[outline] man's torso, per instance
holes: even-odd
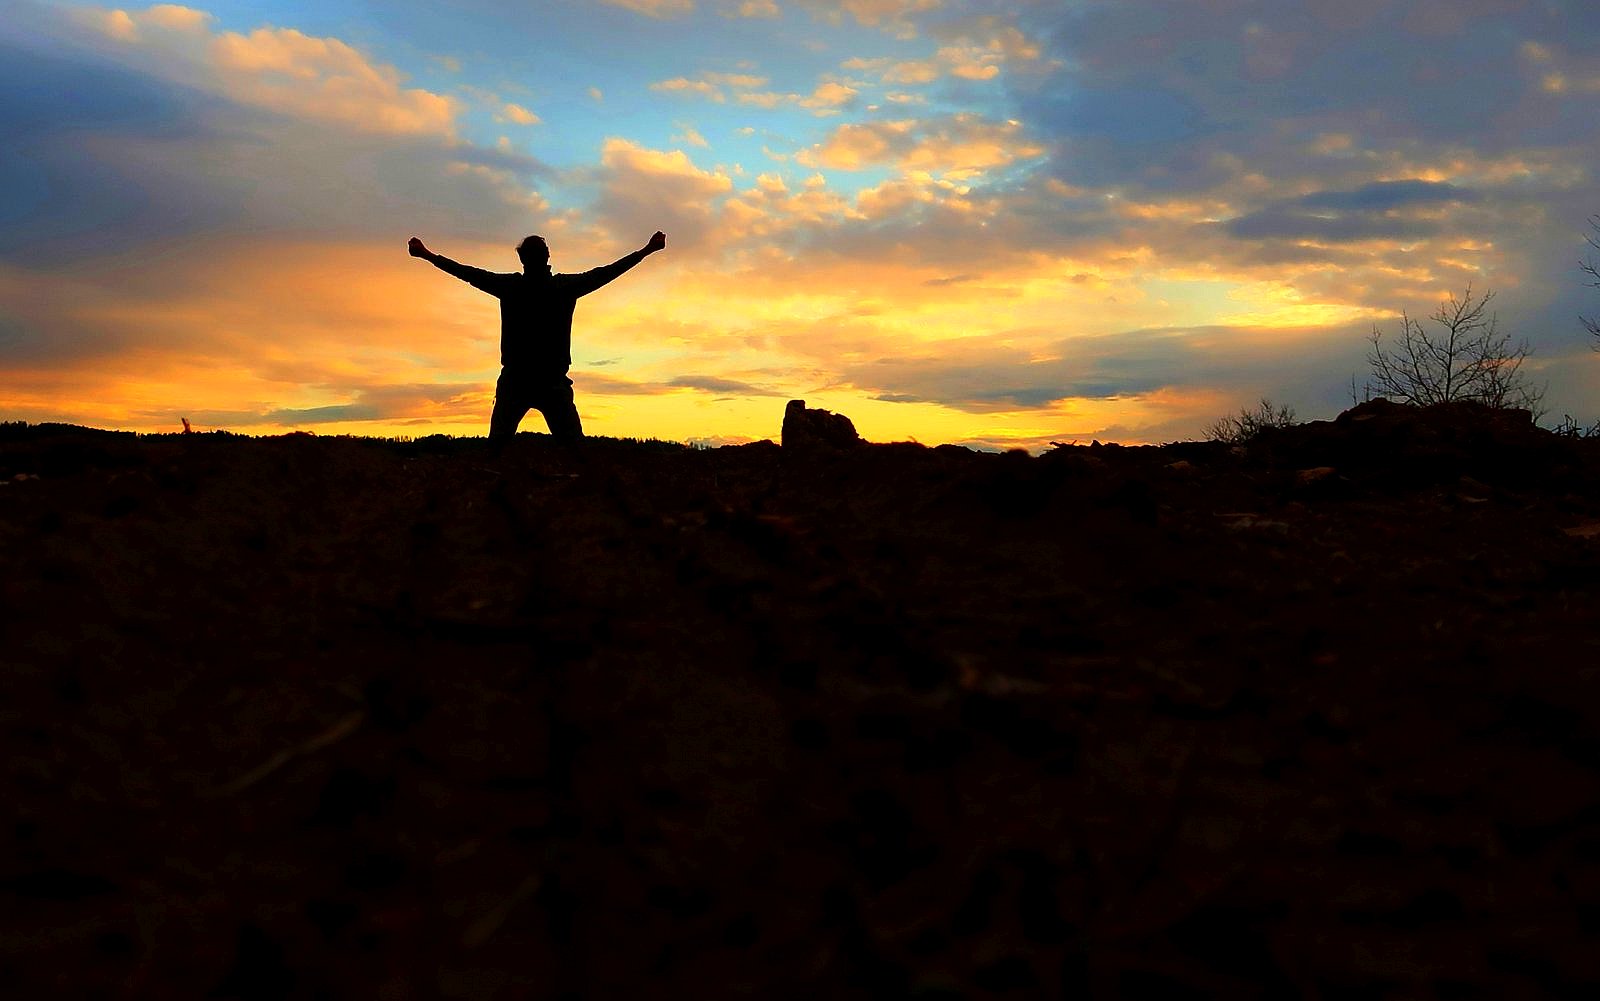
[[[494,292],[501,301],[502,320],[501,357],[503,366],[533,379],[564,377],[570,367],[571,326],[577,298],[569,287],[568,276],[556,274],[537,275],[506,274]]]

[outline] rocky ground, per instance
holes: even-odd
[[[1332,421],[1262,435],[1246,446],[1062,447],[1040,457],[905,445],[685,448],[601,439],[574,453],[527,434],[496,457],[480,441],[119,435],[51,426],[0,429],[0,726],[8,807],[0,865],[0,979],[17,998],[409,998],[1596,997],[1600,972],[1600,441],[1559,438],[1508,416],[1464,408],[1422,413],[1372,403]]]

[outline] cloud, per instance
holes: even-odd
[[[768,388],[755,386],[738,380],[708,376],[682,376],[670,380],[667,385],[674,388],[688,388],[719,396],[775,396],[784,394]]]
[[[650,89],[661,92],[699,96],[718,103],[725,103],[727,99],[727,90],[734,90],[737,96],[747,94],[767,83],[769,79],[755,74],[706,71],[694,78],[678,77],[652,83]]]
[[[226,423],[237,427],[261,424],[287,427],[363,421],[393,421],[423,418],[436,419],[454,417],[482,420],[485,388],[481,383],[430,383],[386,384],[362,387],[356,391],[350,402],[299,408],[277,408],[251,416],[247,412],[234,414],[231,420],[215,421],[204,411],[197,411],[196,418],[207,424]]]
[[[697,6],[694,0],[600,0],[608,5],[623,8],[656,20],[667,20],[681,18],[694,13]],[[717,0],[718,13],[726,18],[772,19],[780,16],[781,12],[774,0]]]
[[[21,35],[0,33],[0,88],[33,97],[0,108],[12,155],[0,157],[0,260],[19,260],[43,267],[128,253],[139,247],[229,231],[339,235],[392,234],[397,217],[430,232],[499,232],[514,217],[538,219],[545,212],[532,186],[554,176],[535,158],[465,144],[443,127],[418,132],[348,127],[342,112],[330,107],[263,106],[254,92],[200,77],[174,60],[155,68],[145,47],[177,46],[190,54],[208,52],[209,21],[174,7],[128,16],[142,40],[107,44],[99,26],[89,31],[39,11]],[[296,78],[310,102],[330,78],[315,61]],[[323,51],[345,58],[352,51],[332,46]]]
[[[1477,193],[1445,182],[1414,180],[1376,181],[1348,191],[1319,191],[1301,197],[1298,201],[1300,205],[1310,209],[1327,209],[1343,211],[1386,211],[1413,205],[1477,201]]]
[[[700,148],[709,148],[709,143],[699,131],[689,126],[680,126],[680,133],[673,136],[672,141]]]
[[[1352,328],[1299,330],[1202,327],[1130,330],[1097,337],[1060,339],[1030,348],[1009,347],[979,336],[940,344],[939,351],[874,358],[842,367],[841,376],[853,386],[889,403],[932,403],[973,414],[1052,409],[1065,402],[1140,398],[1176,390],[1219,389],[1244,400],[1259,386],[1289,387],[1299,370],[1316,369],[1331,388],[1340,389],[1361,356],[1363,340]],[[1308,387],[1296,386],[1293,395],[1305,400]]]
[[[828,190],[825,180],[817,174],[802,182],[798,190],[791,190],[782,177],[771,172],[757,175],[753,187],[726,201],[723,206],[722,225],[724,239],[734,244],[772,246],[774,241],[809,228],[828,232],[842,220],[858,215],[849,200],[838,193]]]
[[[830,115],[855,105],[858,90],[842,81],[825,79],[809,94],[771,91],[759,89],[769,83],[768,78],[750,73],[733,73],[706,71],[695,77],[677,77],[652,83],[651,89],[659,92],[697,96],[716,103],[726,103],[730,96],[740,104],[768,109],[789,105],[806,108],[819,115]]]
[[[668,233],[677,248],[692,249],[714,236],[715,219],[714,203],[733,189],[732,177],[720,169],[707,171],[696,166],[682,150],[654,150],[623,138],[607,138],[601,149],[601,165],[597,173],[601,191],[593,206],[594,217],[619,239],[642,239],[657,228]]]
[[[861,25],[880,28],[901,38],[914,38],[917,32],[915,21],[917,16],[937,10],[943,6],[943,0],[798,0],[801,6],[808,8],[815,15],[837,25],[847,16]]]
[[[768,397],[785,395],[778,391],[734,379],[706,376],[682,376],[662,381],[641,381],[585,371],[575,379],[583,393],[613,396],[658,396],[688,390],[720,398],[743,397]]]
[[[996,122],[969,112],[927,119],[905,119],[849,123],[838,127],[823,141],[796,155],[797,161],[807,166],[859,171],[873,165],[892,164],[903,170],[920,171],[956,179],[972,178],[994,168],[1039,155],[1045,148],[1025,138],[1019,121]]]
[[[696,94],[719,103],[726,102],[726,95],[720,87],[706,79],[691,79],[684,77],[678,77],[652,83],[649,87],[653,90],[670,93]]]
[[[1468,144],[1488,154],[1527,144],[1542,145],[1591,131],[1541,91],[1539,65],[1520,55],[1518,41],[1573,31],[1572,13],[1554,6],[1478,3],[1466,20],[1435,3],[1424,18],[1416,5],[1348,4],[1327,0],[1295,5],[1216,7],[1200,18],[1179,0],[1130,0],[1124,3],[1042,11],[1031,21],[1032,36],[1042,40],[1041,60],[1056,68],[1034,80],[1018,81],[1022,118],[1041,133],[1058,136],[1061,177],[1076,183],[1130,183],[1170,186],[1206,180],[1197,167],[1222,152],[1242,157],[1265,156],[1268,170],[1295,134],[1334,132],[1350,135],[1360,150],[1403,144]]]
[[[1023,30],[1013,19],[1018,14],[1012,13],[1009,17],[991,14],[978,14],[939,21],[930,26],[930,34],[954,46],[983,50],[994,54],[1000,60],[1014,65],[1032,63],[1040,59],[1042,54],[1042,43]]]
[[[511,102],[506,102],[501,106],[499,117],[516,124],[523,125],[532,125],[539,124],[541,120],[539,116],[519,105]]]
[[[1442,233],[1445,224],[1434,209],[1440,206],[1458,205],[1479,201],[1479,193],[1447,183],[1421,180],[1376,181],[1351,190],[1331,190],[1314,192],[1285,203],[1278,203],[1228,221],[1226,228],[1232,236],[1243,239],[1302,239],[1337,243],[1386,239],[1417,239]]]
[[[805,108],[836,110],[853,104],[859,92],[854,88],[841,83],[830,81],[819,84],[811,95],[798,99],[798,103]]]
[[[774,0],[743,0],[734,10],[738,17],[765,19],[777,18],[782,14]]]
[[[654,18],[669,18],[682,16],[692,12],[695,8],[694,0],[602,0],[602,2]]]
[[[237,102],[301,118],[325,121],[367,132],[453,135],[459,106],[452,97],[404,85],[402,74],[393,66],[375,62],[340,39],[312,36],[293,29],[262,27],[247,33],[211,30],[212,15],[195,9],[167,4],[136,12],[83,7],[73,15],[123,52],[139,68],[175,82],[198,87]]]
[[[148,428],[175,425],[180,414],[204,425],[268,427],[329,422],[426,420],[476,426],[486,419],[492,387],[497,324],[492,300],[442,275],[418,282],[427,266],[404,255],[403,246],[249,243],[235,239],[188,243],[171,249],[163,270],[127,266],[80,275],[30,272],[0,266],[0,287],[23,322],[13,338],[0,329],[0,359],[17,416]],[[172,272],[184,276],[176,286],[167,279]]]
[[[975,82],[993,80],[1004,70],[1020,67],[1033,70],[1040,61],[1041,46],[1015,26],[993,16],[984,16],[933,25],[933,33],[945,41],[931,56],[919,59],[897,59],[890,57],[854,57],[841,64],[844,69],[872,74],[881,84],[907,86],[923,85],[946,78]]]

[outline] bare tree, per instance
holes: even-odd
[[[1401,336],[1392,348],[1385,344],[1383,333],[1374,325],[1367,358],[1372,374],[1365,388],[1369,397],[1375,395],[1419,406],[1454,401],[1472,401],[1498,408],[1525,408],[1542,415],[1543,388],[1528,386],[1519,369],[1533,349],[1525,339],[1513,345],[1509,335],[1498,331],[1497,316],[1487,311],[1496,293],[1490,291],[1475,296],[1470,284],[1459,299],[1451,293],[1429,318],[1440,329],[1430,330],[1403,312]]]
[[[1276,405],[1264,396],[1255,408],[1242,408],[1237,415],[1223,416],[1206,427],[1207,440],[1238,444],[1248,441],[1266,428],[1280,428],[1293,426],[1296,422],[1295,410],[1286,405]]]
[[[1600,263],[1591,256],[1580,262],[1580,268],[1589,277],[1585,284],[1600,290]],[[1600,352],[1600,319],[1585,316],[1579,318],[1585,327],[1596,340],[1592,347]],[[1600,234],[1600,215],[1590,216],[1589,223],[1596,234]],[[1592,234],[1585,238],[1590,247],[1596,251],[1600,251],[1600,241]]]

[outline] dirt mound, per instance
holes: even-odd
[[[121,436],[8,426],[0,441],[0,631],[5,664],[0,731],[12,811],[0,873],[0,973],[19,997],[494,997],[1529,996],[1594,993],[1600,858],[1600,450],[1492,414],[1399,412],[1371,403],[1336,420],[1265,435],[1243,446],[1065,447],[1038,458],[904,444],[794,450],[767,443],[705,451],[597,439],[576,452],[526,434],[496,457],[479,440]]]
[[[1261,462],[1302,467],[1331,466],[1343,474],[1408,490],[1462,476],[1493,482],[1555,488],[1575,474],[1579,451],[1557,436],[1535,426],[1530,411],[1492,408],[1465,401],[1421,408],[1375,399],[1348,410],[1330,422],[1314,422],[1281,429],[1268,429],[1249,445]]]

